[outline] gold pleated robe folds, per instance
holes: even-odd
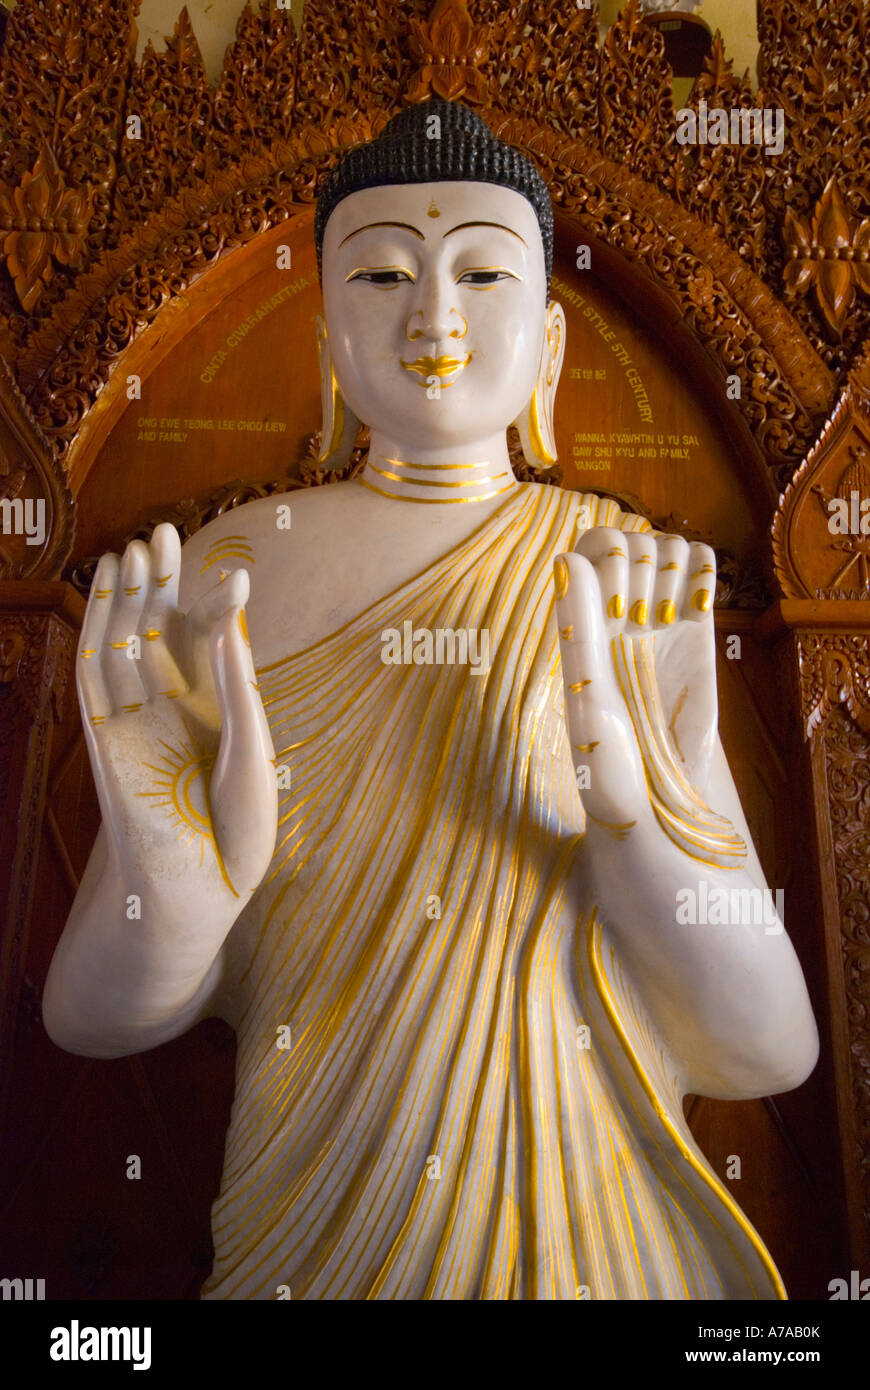
[[[577,910],[573,868],[582,849],[584,818],[565,731],[552,564],[588,524],[650,529],[611,501],[549,487],[521,486],[467,542],[317,645],[257,672],[279,762],[292,768],[292,788],[282,793],[274,861],[249,910],[257,917],[239,966],[236,1088],[220,1194],[213,1207],[215,1261],[204,1299],[768,1299],[786,1296],[771,1256],[695,1145],[683,1117],[679,1073],[657,1037],[592,902]],[[382,634],[408,621],[418,629],[489,630],[491,666],[485,675],[465,665],[385,665]]]

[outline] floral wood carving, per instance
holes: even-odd
[[[32,171],[25,171],[16,187],[0,185],[0,244],[22,308],[29,313],[54,275],[54,260],[68,267],[80,264],[85,248],[85,237],[92,214],[92,194],[89,188],[78,191],[67,188],[51,147],[43,144]]]
[[[240,132],[244,132],[244,140],[267,146],[277,137],[287,138],[291,132],[295,96],[297,43],[294,25],[289,10],[268,9],[265,15],[257,15],[248,0],[240,17],[234,42],[227,51],[221,83],[214,96],[212,136],[215,143],[229,159],[237,156]]]
[[[14,518],[16,528],[7,535],[5,519],[0,549],[0,579],[53,578],[59,575],[72,547],[74,531],[74,503],[62,469],[53,456],[50,444],[34,420],[4,359],[0,356],[0,499],[12,504],[7,509]],[[34,544],[28,542],[26,530],[34,531],[42,515],[44,536]]]
[[[816,792],[827,811],[833,852],[821,868],[833,878],[839,922],[837,937],[841,954],[848,1027],[848,1066],[855,1117],[865,1219],[870,1223],[870,938],[870,716],[870,633],[803,631],[797,634],[801,710],[805,738],[818,740],[823,753],[823,782]]]
[[[602,152],[653,183],[668,184],[676,157],[676,127],[672,89],[672,74],[664,55],[664,39],[658,30],[646,22],[639,0],[629,0],[617,22],[608,30],[601,56],[600,79],[600,128]]]
[[[865,1219],[870,1223],[870,1032],[868,1008],[870,997],[870,836],[870,748],[866,726],[857,725],[853,711],[839,707],[830,711],[819,735],[823,740],[828,807],[834,852],[834,864],[849,1039],[849,1059],[863,1193]],[[860,682],[865,701],[870,673],[870,654],[865,646],[862,652],[854,647],[848,655],[854,679]]]
[[[206,175],[214,163],[211,135],[213,102],[199,48],[186,6],[182,10],[172,36],[166,38],[166,51],[158,54],[149,42],[128,86],[125,125],[116,195],[119,229],[135,225],[184,185]]]
[[[775,285],[790,254],[781,235],[789,208],[806,223],[833,175],[844,198],[860,219],[870,214],[870,13],[866,4],[829,0],[759,0],[760,78],[759,104],[784,110],[786,134],[782,155],[769,159],[764,195],[767,256],[765,279]],[[830,331],[816,297],[796,299],[793,312],[828,363],[843,378],[870,329],[870,303],[857,300],[841,341],[830,342]]]
[[[832,709],[842,706],[846,708],[855,724],[864,735],[870,734],[870,637],[866,634],[823,633],[801,633],[799,660],[800,685],[805,737],[809,738],[824,721]]]
[[[836,180],[833,176],[829,181],[808,222],[789,209],[786,214],[783,236],[790,258],[784,273],[786,287],[791,295],[805,294],[813,290],[827,325],[835,339],[840,340],[857,291],[870,295],[870,217],[857,221],[850,213]]]
[[[484,104],[487,99],[487,85],[479,67],[488,55],[488,45],[485,38],[469,16],[466,0],[438,0],[428,20],[410,19],[410,53],[422,64],[410,84],[405,98],[409,102],[418,102],[434,96],[447,100],[460,100],[468,104]]]
[[[725,242],[731,245],[753,270],[763,277],[765,265],[765,211],[763,197],[770,162],[759,145],[702,145],[687,150],[685,158],[673,166],[674,195],[704,221],[716,227]],[[697,113],[701,100],[706,101],[708,109],[750,109],[756,104],[748,77],[736,78],[732,63],[727,57],[721,34],[717,31],[688,105]]]
[[[499,91],[500,99],[491,103],[538,121],[540,125],[586,141],[596,140],[599,127],[600,52],[598,46],[598,12],[593,8],[578,8],[575,0],[532,0],[513,15],[507,9],[500,25],[496,14],[492,28],[498,37],[493,46],[500,71],[487,71],[490,88]],[[515,55],[506,74],[502,55],[508,51]],[[527,29],[535,35],[534,43],[529,43]]]
[[[783,594],[790,598],[829,598],[870,599],[870,514],[862,525],[861,500],[870,497],[870,355],[865,355],[848,377],[845,390],[819,438],[781,496],[772,528],[774,570]]]
[[[7,269],[0,269],[0,345],[60,459],[134,336],[148,327],[159,307],[235,246],[313,202],[320,181],[347,145],[369,137],[404,103],[443,90],[476,102],[490,123],[507,131],[525,119],[524,146],[545,168],[557,205],[615,253],[635,260],[641,273],[663,288],[722,373],[741,376],[740,410],[778,489],[788,480],[832,406],[836,381],[820,366],[819,353],[843,379],[859,342],[854,324],[866,315],[863,299],[856,300],[840,344],[832,348],[817,299],[799,295],[791,316],[781,304],[786,209],[805,218],[833,174],[859,222],[867,207],[868,134],[867,21],[831,0],[762,0],[762,91],[753,95],[746,80],[733,78],[721,42],[713,49],[695,98],[784,106],[790,131],[783,157],[774,160],[756,149],[677,147],[670,74],[660,37],[631,0],[599,47],[595,12],[561,0],[407,0],[308,0],[298,36],[287,14],[266,2],[245,6],[217,88],[209,88],[189,18],[184,10],[163,54],[150,49],[134,64],[133,0],[19,0],[0,62],[0,178],[14,190],[48,142],[68,190],[94,199],[82,270],[59,263],[28,314],[23,312]],[[823,116],[828,140],[803,128]]]
[[[83,271],[106,245],[115,216],[114,193],[126,91],[135,49],[134,19],[139,0],[101,0],[95,4],[64,0],[25,1],[11,12],[0,64],[0,182],[8,189],[18,187],[26,171],[32,171],[43,147],[49,145],[66,187],[89,199],[90,212]],[[9,315],[15,336],[29,332],[54,303],[60,302],[76,280],[76,269],[59,266],[28,317],[22,314],[8,270],[0,272],[0,316]]]

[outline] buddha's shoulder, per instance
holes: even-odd
[[[223,513],[203,526],[186,541],[183,551],[185,561],[194,562],[233,541],[259,548],[269,546],[302,523],[306,530],[343,512],[350,512],[360,491],[357,485],[342,483],[301,488],[250,501]]]
[[[354,523],[354,503],[361,490],[358,486],[343,482],[290,491],[251,501],[225,512],[202,527],[187,540],[182,549],[182,587],[191,601],[218,579],[222,570],[229,571],[239,567],[251,569],[252,573],[271,570],[279,561],[285,574],[289,561],[326,550],[338,534]]]

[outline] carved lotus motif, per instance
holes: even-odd
[[[53,260],[65,265],[74,265],[80,260],[92,211],[90,192],[68,189],[51,149],[47,145],[42,148],[32,171],[24,173],[17,187],[0,186],[0,246],[13,279],[20,303],[26,312],[31,311],[54,274]]]
[[[478,69],[489,53],[487,46],[481,43],[464,0],[438,0],[428,22],[411,19],[410,24],[410,47],[415,56],[423,65],[409,85],[406,99],[410,102],[422,101],[432,96],[481,104],[486,101],[486,81]]]
[[[834,336],[840,338],[857,289],[870,295],[870,218],[856,223],[846,204],[835,177],[831,176],[810,220],[806,222],[789,209],[786,215],[783,238],[790,257],[784,272],[786,290],[793,295],[806,294],[813,289],[826,323]]]

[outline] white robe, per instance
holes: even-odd
[[[473,538],[320,643],[257,672],[279,762],[292,767],[292,789],[282,793],[276,854],[252,907],[258,930],[240,934],[236,1089],[221,1189],[212,1213],[216,1258],[204,1298],[295,1299],[699,1299],[784,1297],[781,1281],[764,1246],[697,1148],[683,1119],[680,1067],[662,1047],[591,903],[577,906],[573,867],[582,844],[584,821],[564,725],[552,574],[554,557],[576,543],[581,503],[587,503],[585,523],[649,529],[611,503],[554,488],[516,493]],[[492,664],[486,675],[465,666],[384,664],[382,633],[409,620],[415,629],[488,629]]]

